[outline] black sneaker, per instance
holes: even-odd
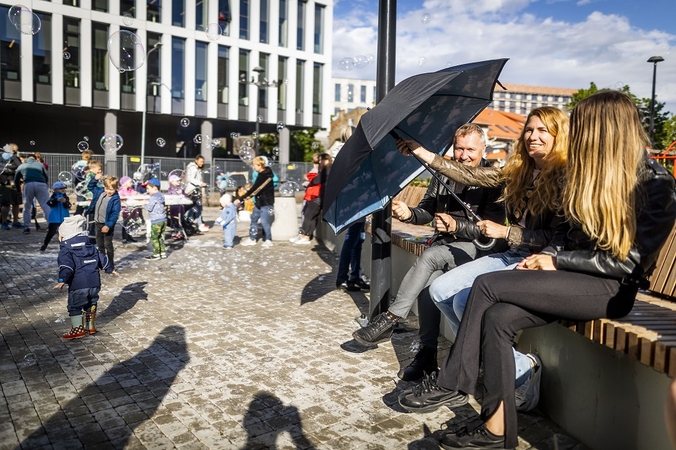
[[[23,234],[30,234],[30,230],[31,231],[29,227],[25,227],[23,231]]]
[[[385,340],[389,339],[392,333],[392,329],[398,318],[388,312],[377,315],[367,326],[356,331],[352,334],[353,338],[358,342],[364,345],[373,345]]]
[[[426,375],[422,382],[412,388],[401,393],[399,397],[398,401],[402,408],[409,412],[424,413],[433,411],[442,406],[446,406],[452,408],[464,405],[468,403],[468,395],[462,393],[458,391],[446,389],[437,385],[437,372],[433,372],[432,374]]]
[[[43,245],[40,247],[40,251],[43,252],[46,250],[47,246],[48,245]]]
[[[360,278],[351,282],[361,290],[370,291],[370,284],[362,279]]]
[[[464,428],[454,433],[447,433],[443,435],[440,444],[442,448],[446,449],[469,448],[504,448],[505,440],[504,436],[497,436],[492,433],[486,428],[485,424],[483,424],[472,431],[468,431]]]
[[[426,347],[422,347],[420,351],[415,355],[414,359],[409,366],[400,370],[398,374],[399,378],[405,381],[414,381],[419,379],[428,374],[438,371],[437,352],[437,348]]]
[[[342,288],[342,289],[353,292],[359,291],[361,290],[358,286],[357,287],[353,281],[346,281],[339,284],[337,283],[336,287],[340,289]]]
[[[158,253],[157,255],[150,255],[145,257],[146,260],[157,260],[161,259],[161,257]]]

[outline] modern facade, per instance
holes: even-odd
[[[24,151],[34,143],[35,150],[61,152],[77,151],[77,144],[87,136],[93,149],[102,135],[118,133],[125,141],[120,153],[139,154],[142,135],[145,131],[145,152],[149,155],[174,155],[182,150],[187,156],[210,149],[208,145],[193,141],[196,135],[229,138],[231,133],[274,132],[279,121],[291,129],[304,127],[329,128],[332,110],[331,61],[333,0],[64,0],[24,2],[40,22],[40,28],[26,26],[27,14],[20,14],[21,26],[15,26],[10,15],[13,4],[0,0],[0,136],[2,142],[16,141]]]
[[[572,96],[579,89],[558,88],[535,86],[509,84],[505,83],[506,91],[497,86],[494,92],[493,102],[490,108],[501,111],[519,114],[526,116],[533,108],[544,106],[552,106],[560,109],[565,110],[565,105],[570,101]]]
[[[332,78],[332,92],[333,108],[332,112],[334,119],[339,115],[339,111],[349,112],[356,108],[368,108],[373,107],[376,103],[376,84],[375,80],[354,79],[346,78]]]

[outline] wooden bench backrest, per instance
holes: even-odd
[[[407,185],[401,192],[394,197],[394,200],[402,201],[410,207],[416,207],[420,201],[423,197],[428,188],[424,187],[413,186]]]
[[[676,295],[676,227],[673,228],[658,257],[656,268],[650,278],[650,291],[672,297]]]

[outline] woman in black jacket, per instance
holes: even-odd
[[[248,191],[234,198],[242,201],[250,196],[254,196],[255,202],[254,210],[251,215],[250,236],[250,240],[245,240],[240,244],[246,246],[255,245],[258,233],[258,220],[260,220],[264,233],[263,246],[268,247],[272,246],[271,227],[271,219],[273,214],[274,198],[274,194],[273,173],[270,167],[267,167],[265,160],[260,156],[253,159],[252,164],[253,168],[258,174],[255,182]]]
[[[576,321],[588,321],[600,318],[619,318],[631,312],[638,288],[647,285],[646,279],[654,268],[657,255],[673,227],[676,216],[676,197],[673,177],[664,168],[647,157],[646,146],[649,142],[642,127],[637,108],[629,97],[617,91],[602,91],[580,102],[572,113],[565,185],[563,193],[563,210],[567,221],[558,226],[551,244],[539,254],[529,256],[512,271],[495,272],[478,277],[473,285],[455,343],[436,381],[402,394],[400,402],[414,400],[421,405],[438,402],[441,397],[450,398],[474,393],[480,362],[484,368],[484,393],[480,426],[444,435],[441,443],[444,448],[480,447],[491,448],[512,448],[517,446],[517,417],[514,393],[514,364],[512,349],[514,337],[519,330],[544,325],[561,318]]]

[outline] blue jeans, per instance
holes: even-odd
[[[339,264],[336,282],[337,285],[349,280],[357,280],[360,276],[360,265],[362,246],[365,239],[365,235],[364,230],[365,222],[358,222],[351,225],[346,232],[344,241],[339,260]]]
[[[264,232],[264,241],[268,240],[272,241],[271,232],[271,216],[272,206],[266,206],[260,207],[256,206],[253,210],[251,217],[251,223],[249,233],[250,239],[255,240],[257,239],[258,231],[258,220],[260,219],[261,224]]]
[[[447,319],[453,334],[457,334],[470,291],[475,279],[480,275],[487,273],[504,270],[513,270],[519,262],[529,255],[528,251],[516,248],[502,253],[492,254],[464,264],[444,274],[435,280],[430,286],[429,291],[433,301]],[[524,354],[513,349],[516,368],[516,388],[526,381],[530,372],[531,360]]]
[[[67,308],[70,316],[77,316],[81,315],[83,310],[90,311],[92,306],[98,304],[100,287],[92,287],[69,291],[68,294]]]

